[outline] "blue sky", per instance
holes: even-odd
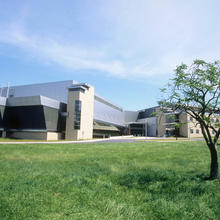
[[[190,64],[195,58],[204,59],[208,61],[219,60],[220,48],[220,2],[215,0],[108,0],[8,0],[0,0],[0,83],[5,86],[9,81],[11,85],[16,85],[54,81],[73,79],[79,82],[87,82],[94,85],[97,93],[128,110],[137,110],[156,105],[160,97],[159,88],[163,87],[171,77],[176,66],[182,63]]]

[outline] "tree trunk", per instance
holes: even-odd
[[[210,148],[211,159],[210,174],[210,179],[217,179],[218,177],[218,153],[215,145],[213,144],[211,144],[209,150]]]

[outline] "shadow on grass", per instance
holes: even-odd
[[[145,191],[156,194],[165,194],[174,196],[177,194],[182,193],[191,194],[195,196],[201,195],[206,193],[209,187],[205,183],[205,176],[201,174],[199,175],[183,175],[176,173],[172,170],[150,169],[140,169],[136,169],[130,170],[123,174],[117,176],[116,181],[120,186],[129,189],[135,189]]]
[[[154,182],[160,181],[161,182],[165,182],[175,177],[175,173],[171,171],[168,172],[168,171],[161,172],[160,170],[146,169],[140,169],[134,170],[136,169],[132,170],[131,170],[126,173],[121,175],[118,177],[118,181],[119,185],[129,188],[133,187],[140,188],[144,187]]]

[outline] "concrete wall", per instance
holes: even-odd
[[[62,134],[59,132],[47,132],[47,140],[58,140],[62,139]]]
[[[74,129],[74,114],[75,104],[75,100],[79,100],[80,98],[80,92],[69,92],[68,95],[67,111],[68,115],[66,119],[66,128],[65,139],[70,140],[77,140],[78,135],[78,131]]]
[[[165,123],[166,121],[166,117],[164,113],[159,109],[161,108],[156,108],[157,118],[157,136],[160,137],[164,136],[166,133],[166,127]]]
[[[64,138],[70,140],[91,139],[93,136],[93,125],[94,105],[94,88],[90,85],[89,88],[84,90],[84,92],[80,91],[73,91],[69,90],[68,97],[68,101],[67,108],[68,116],[66,120],[66,138]],[[74,122],[75,104],[75,100],[80,100],[82,105],[81,106],[81,114],[80,129],[78,130],[74,128]]]
[[[132,122],[136,122],[137,121],[139,112],[137,111],[124,111],[124,121],[125,123]]]
[[[191,119],[190,115],[187,115],[188,123],[188,135],[189,133],[188,137],[191,138],[201,137],[203,136],[201,128],[199,124],[198,125],[195,119]],[[217,118],[220,122],[220,116],[216,116],[211,119],[212,120],[214,121],[212,123],[213,127],[215,127],[216,120]],[[214,133],[213,133],[212,129],[209,129],[211,136],[213,136],[216,134]]]
[[[55,132],[43,132],[27,131],[16,131],[12,132],[7,132],[7,137],[12,138],[23,139],[40,140],[57,140],[61,139],[61,133]]]
[[[194,119],[191,120],[191,119],[190,115],[187,115],[188,133],[188,137],[191,138],[197,137],[201,137],[203,136],[200,125],[196,123],[198,122]],[[193,133],[190,132],[192,131]]]
[[[157,117],[150,117],[152,118],[147,118],[147,136],[153,137],[157,136]]]
[[[80,100],[82,101],[81,118],[81,128],[78,132],[78,139],[92,139],[93,137],[93,128],[94,110],[94,89],[91,85],[88,90],[85,90],[85,93],[80,93]]]
[[[40,140],[47,140],[47,133],[45,132],[36,132],[20,131],[15,131],[13,132],[7,132],[7,137],[11,138],[24,139]]]
[[[188,117],[186,113],[181,113],[179,116],[179,120],[181,124],[180,127],[179,131],[179,135],[183,137],[189,137],[189,131],[188,126],[189,128],[188,121]]]
[[[179,117],[181,123],[183,123],[180,127],[180,136],[186,137],[190,138],[203,137],[202,131],[200,126],[195,119],[191,118],[191,116],[185,113],[181,113]],[[214,127],[217,119],[220,121],[220,116],[215,116],[214,118],[213,116],[214,123],[213,121],[213,125]],[[210,132],[211,136],[214,136],[216,134],[212,133],[212,131],[210,128]]]

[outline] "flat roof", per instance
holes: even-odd
[[[95,95],[95,100],[102,102],[105,104],[109,105],[109,106],[114,108],[120,111],[123,111],[123,108],[117,105],[116,105],[102,97],[96,94]]]
[[[9,88],[19,87],[28,86],[36,86],[41,85],[56,84],[70,82],[72,82],[74,84],[78,83],[77,81],[73,80],[63,80],[61,81],[46,82],[40,83],[33,83],[29,84],[17,85],[9,86]],[[1,87],[5,89],[6,87],[7,89],[7,86],[3,86],[5,87]]]

